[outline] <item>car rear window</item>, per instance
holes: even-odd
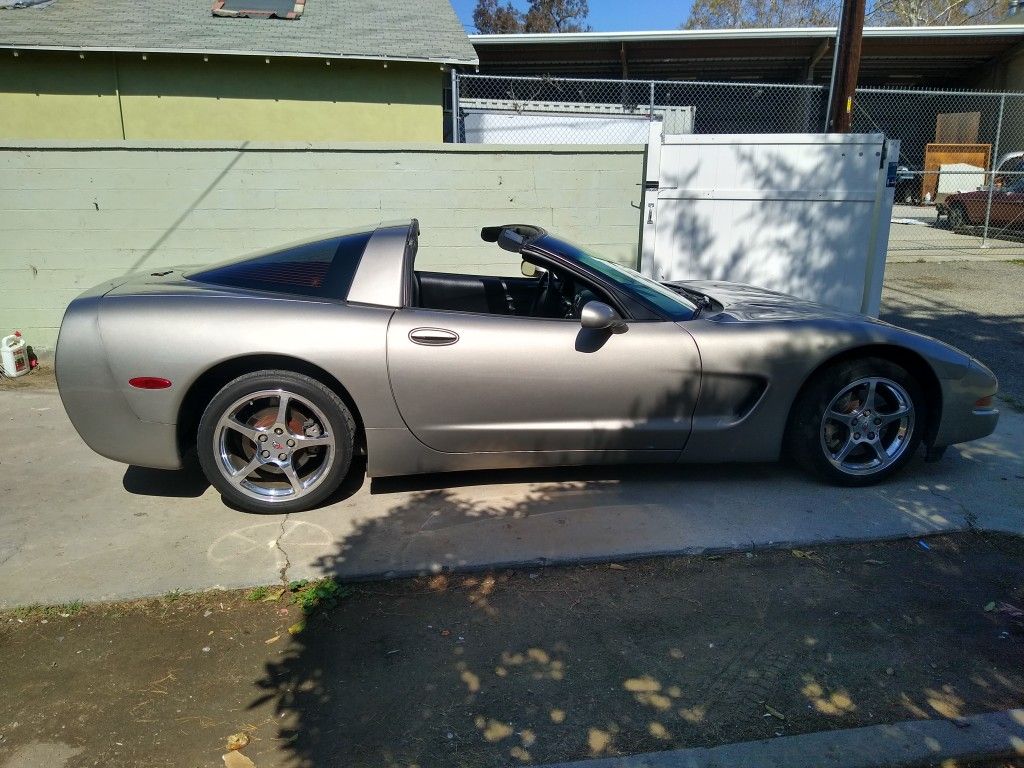
[[[234,261],[188,275],[188,279],[215,284],[256,290],[340,299],[346,297],[363,252],[372,232],[362,232],[331,237],[323,240],[294,246],[272,253]]]

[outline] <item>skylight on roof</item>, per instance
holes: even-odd
[[[32,7],[42,8],[52,4],[56,0],[0,0],[0,9],[18,9]]]
[[[211,10],[214,16],[242,18],[274,18],[290,20],[299,19],[304,9],[305,0],[215,0]]]

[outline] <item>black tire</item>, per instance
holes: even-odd
[[[869,357],[836,363],[816,374],[802,390],[791,412],[786,438],[788,452],[801,467],[835,485],[848,486],[866,486],[880,482],[896,473],[917,453],[929,417],[922,387],[906,369],[886,359]],[[867,393],[871,380],[875,380],[875,406],[869,407]],[[901,399],[906,400],[910,410],[906,417],[898,417]],[[855,446],[838,467],[836,460],[847,445]],[[834,402],[848,390],[850,394],[845,401]],[[830,415],[847,409],[839,419]],[[875,446],[881,446],[886,458]],[[883,425],[875,428],[876,420]]]
[[[203,413],[197,432],[197,455],[205,476],[230,505],[255,513],[294,513],[312,508],[334,493],[350,469],[354,450],[355,422],[349,409],[336,393],[315,379],[287,370],[264,370],[243,375],[226,384],[210,402]],[[256,466],[240,480],[232,481],[227,477],[233,461],[239,473],[246,469],[238,465]],[[274,392],[284,393],[276,397],[278,405],[285,401],[283,422],[277,420]],[[226,426],[222,419],[235,414],[238,426]],[[270,454],[266,460],[256,457],[263,447]],[[304,443],[318,442],[325,444],[305,447]],[[274,423],[264,424],[268,419],[275,419]],[[301,422],[301,431],[295,427]]]
[[[949,227],[951,231],[955,231],[971,226],[965,209],[960,205],[955,204],[949,208],[948,217]]]

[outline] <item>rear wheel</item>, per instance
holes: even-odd
[[[948,218],[950,230],[955,231],[967,227],[970,223],[967,216],[966,211],[961,205],[955,204],[949,208]]]
[[[806,387],[795,406],[788,434],[789,450],[800,465],[836,484],[852,486],[870,485],[894,474],[912,458],[920,444],[925,424],[925,402],[920,385],[904,368],[884,359],[867,358],[837,364],[820,373]]]
[[[197,454],[207,479],[230,503],[252,512],[283,513],[302,511],[313,507],[335,491],[349,470],[352,460],[355,425],[350,411],[334,392],[314,379],[288,371],[268,370],[244,375],[227,384],[210,402],[200,421],[197,438]]]

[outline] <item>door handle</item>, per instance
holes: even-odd
[[[453,331],[447,329],[431,328],[415,328],[409,332],[408,337],[414,343],[429,346],[445,346],[455,344],[459,339],[459,335]]]

